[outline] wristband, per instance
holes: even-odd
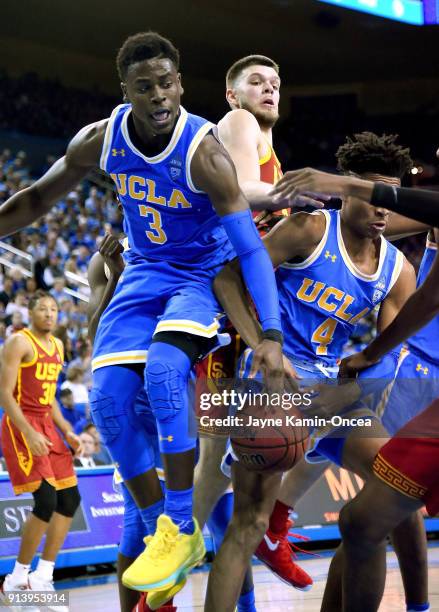
[[[283,346],[284,339],[283,334],[282,332],[276,329],[267,329],[262,332],[262,333],[263,340],[268,340],[272,341],[277,342],[282,346]]]

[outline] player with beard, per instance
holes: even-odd
[[[291,199],[287,197],[276,203],[270,193],[282,174],[281,166],[273,147],[273,128],[279,118],[280,78],[278,65],[272,59],[262,55],[250,55],[237,60],[226,73],[226,98],[231,109],[218,124],[219,138],[234,162],[240,187],[250,203],[254,220],[261,235],[265,234],[279,221],[290,213]],[[213,427],[199,425],[200,439],[200,457],[195,471],[194,512],[201,526],[205,523],[213,507],[231,482],[221,473],[220,464],[226,449],[226,437]],[[244,348],[243,343],[230,325],[227,330],[232,336],[232,343],[210,355],[196,367],[198,390],[200,394],[205,391],[215,392],[223,379],[233,379],[237,361]],[[285,580],[298,589],[310,588],[312,578],[291,560],[292,549],[287,545],[288,562],[284,568]],[[238,603],[238,610],[254,610],[250,569],[244,581],[242,595]],[[232,506],[229,502],[221,504],[226,513],[221,522],[222,529],[215,530],[219,537],[215,539],[216,549],[220,544],[230,517]],[[303,196],[294,200],[294,206],[322,206],[310,197]],[[287,531],[292,524],[288,522]],[[215,515],[220,516],[217,508]]]

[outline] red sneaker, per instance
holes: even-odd
[[[151,608],[147,605],[147,593],[143,592],[140,597],[138,602],[131,612],[153,612]],[[164,605],[159,608],[156,612],[177,612],[177,608],[172,605]]]
[[[293,524],[290,519],[286,524],[285,530],[279,534],[275,534],[268,529],[263,539],[254,553],[256,557],[284,582],[299,590],[306,591],[310,589],[313,583],[312,578],[299,566],[292,560],[298,557],[294,551],[306,552],[288,541],[288,534],[300,539],[309,540],[305,536],[301,536],[297,534],[293,534],[288,531]]]
[[[150,612],[150,608],[148,606],[146,602],[146,598],[147,594],[146,592],[142,592],[137,604],[133,607],[132,612]]]

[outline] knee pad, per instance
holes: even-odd
[[[99,389],[93,388],[90,393],[90,408],[92,419],[101,436],[103,443],[108,446],[117,438],[120,433],[123,426],[123,422],[126,417],[126,409],[123,401],[116,402],[116,399],[111,395],[105,394]]]
[[[153,413],[158,421],[168,421],[173,419],[176,414],[184,408],[184,395],[187,394],[187,382],[179,371],[172,364],[154,361],[148,364],[146,369],[147,383],[147,390]]]
[[[124,510],[122,534],[119,548],[119,552],[123,555],[130,558],[136,558],[144,549],[143,537],[147,536],[147,531],[139,511],[133,499],[125,485],[122,483],[122,491],[124,499]]]
[[[43,480],[39,488],[32,494],[35,502],[32,512],[36,517],[45,522],[49,522],[56,508],[57,500],[56,489],[45,480]]]
[[[137,395],[142,387],[142,380],[137,373],[124,367],[113,368],[103,368],[95,373],[94,381],[95,385],[90,394],[90,405],[92,417],[104,443],[108,449],[113,460],[118,463],[120,472],[124,480],[128,480],[152,468],[155,460],[154,452],[147,433],[142,424],[141,418],[136,413],[134,408]],[[113,371],[105,373],[105,369]]]
[[[160,342],[155,342],[151,346],[145,371],[146,389],[153,413],[158,421],[170,421],[187,405],[188,381],[191,365],[189,357],[180,349],[174,346]]]
[[[74,515],[80,503],[81,499],[78,487],[75,484],[75,486],[60,490],[56,492],[57,498],[57,502],[55,511],[60,514],[66,517],[73,518]]]

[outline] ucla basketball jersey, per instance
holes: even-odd
[[[161,260],[191,267],[205,265],[214,266],[233,257],[234,253],[225,231],[207,195],[196,188],[191,177],[190,167],[193,156],[202,139],[213,128],[212,124],[200,117],[190,114],[182,107],[169,144],[162,152],[152,157],[147,157],[135,147],[129,135],[128,120],[131,110],[131,104],[124,104],[115,108],[108,122],[100,163],[100,167],[110,175],[115,183],[124,212],[124,227],[131,249],[130,258],[138,255],[154,260]]]
[[[340,212],[335,210],[323,211],[311,214],[325,214],[326,226],[324,234],[319,244],[311,255],[301,263],[284,263],[276,272],[283,329],[285,338],[284,349],[285,353],[306,361],[320,362],[328,366],[335,365],[341,356],[343,348],[359,320],[383,301],[397,280],[403,264],[403,254],[382,237],[378,267],[373,275],[366,275],[356,267],[350,259],[343,241],[340,223]]]
[[[433,320],[407,341],[409,349],[414,352],[419,353],[430,361],[439,363],[439,316],[436,316]],[[419,270],[417,280],[417,287],[423,283],[431,268],[437,253],[437,244],[428,240],[426,246]]]

